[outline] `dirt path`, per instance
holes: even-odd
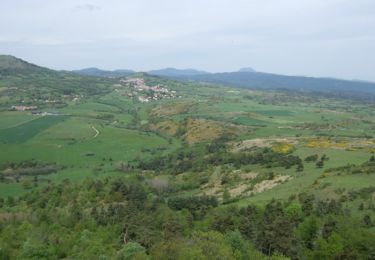
[[[90,127],[95,131],[95,135],[92,137],[95,138],[101,133],[93,126]]]

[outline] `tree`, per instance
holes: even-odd
[[[22,181],[22,187],[25,189],[31,189],[32,188],[32,184],[30,180],[26,179]]]
[[[147,259],[146,256],[146,251],[144,247],[143,247],[139,244],[135,242],[129,242],[120,250],[118,251],[117,255],[117,259],[119,260],[123,260],[142,259]]]
[[[307,162],[316,162],[318,159],[318,155],[316,154],[308,156],[305,158],[306,163]]]
[[[303,215],[302,206],[298,203],[292,203],[287,207],[285,209],[285,214],[292,222],[296,223],[301,219]]]
[[[319,168],[323,168],[324,164],[324,161],[322,160],[320,160],[316,163],[316,167]]]
[[[330,216],[324,225],[323,224],[322,233],[322,237],[326,239],[332,234],[335,230],[337,226],[337,221],[331,217]]]
[[[193,233],[192,238],[195,244],[197,244],[201,249],[204,256],[208,259],[233,259],[232,254],[232,248],[226,242],[223,235],[221,233],[214,231],[207,232],[197,232]]]
[[[298,230],[297,232],[305,247],[309,249],[313,249],[315,239],[316,239],[318,235],[319,227],[317,219],[313,216],[309,216],[298,226]]]
[[[201,248],[195,243],[190,240],[184,239],[176,239],[178,240],[163,241],[156,244],[151,248],[150,253],[153,259],[176,259],[183,260],[198,259],[202,259],[203,253]]]
[[[258,229],[256,240],[256,247],[260,250],[265,254],[269,256],[276,252],[289,256],[293,255],[295,237],[294,232],[294,226],[292,222],[284,215],[283,208],[280,202],[271,201],[271,202],[267,204],[264,212],[262,221]]]
[[[15,205],[15,200],[12,196],[8,196],[6,201],[6,205],[9,207],[11,207]]]
[[[165,239],[170,240],[168,239],[172,240],[182,236],[183,235],[184,227],[182,224],[180,219],[173,215],[172,215],[168,217],[163,226],[164,231],[164,235]]]
[[[269,180],[273,180],[275,177],[275,175],[273,171],[272,171],[268,172],[267,176],[268,175],[267,179]]]
[[[298,195],[299,201],[301,203],[303,212],[306,214],[304,215],[310,215],[312,212],[314,208],[315,196],[312,194],[302,193]]]
[[[314,259],[328,260],[335,259],[339,259],[337,258],[344,250],[344,246],[342,237],[340,237],[337,233],[333,233],[327,240],[323,238],[319,238],[317,241],[317,247],[314,251],[313,256],[314,254]]]
[[[240,219],[239,229],[242,234],[247,238],[253,241],[256,238],[259,225],[260,217],[260,212],[255,206],[251,205],[249,205],[249,206],[240,210],[241,220]]]
[[[230,246],[231,246],[233,254],[236,258],[237,259],[241,260],[242,259],[249,259],[249,254],[248,249],[249,247],[246,241],[238,230],[227,233],[225,236],[225,239]]]
[[[303,172],[304,168],[304,165],[301,163],[300,162],[297,166],[296,171],[299,172]]]
[[[368,227],[372,227],[373,225],[372,220],[370,216],[371,215],[365,215],[363,219],[364,224]]]
[[[322,161],[326,161],[329,160],[329,156],[328,158],[326,154],[323,154],[320,160]]]

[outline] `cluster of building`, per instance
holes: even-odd
[[[144,79],[140,78],[130,78],[128,79],[123,79],[119,81],[124,84],[130,88],[130,91],[126,92],[125,95],[129,97],[136,98],[137,98],[138,101],[143,102],[147,102],[159,100],[164,99],[170,99],[178,97],[176,91],[171,90],[167,89],[165,86],[158,85],[154,86],[148,86],[144,81]],[[117,88],[116,91],[118,91]]]
[[[13,106],[12,105],[11,110],[20,111],[25,111],[36,110],[37,108],[37,106]]]
[[[54,112],[40,111],[35,111],[31,112],[33,114],[31,115],[46,116],[57,116],[62,115],[58,112]]]

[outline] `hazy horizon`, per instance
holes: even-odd
[[[372,49],[375,44],[375,2],[370,0],[351,1],[347,0],[311,0],[261,1],[257,0],[215,1],[188,1],[178,2],[169,0],[149,1],[141,0],[136,2],[115,0],[73,1],[14,0],[0,2],[2,13],[0,19],[0,53],[13,55],[38,65],[56,69],[72,70],[93,67],[109,70],[118,69],[128,69],[143,71],[171,67],[182,69],[190,68],[212,72],[235,71],[244,67],[251,67],[258,71],[289,75],[298,75],[374,81],[375,54]]]

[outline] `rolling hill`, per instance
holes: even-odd
[[[54,72],[54,71],[47,68],[41,67],[30,63],[23,60],[10,55],[0,55],[0,75],[3,76],[7,75],[28,74],[38,73],[41,74],[49,74]]]
[[[108,86],[112,81],[111,79],[100,77],[89,77],[84,75],[80,75],[67,71],[58,71],[39,66],[10,55],[0,55],[0,86],[5,86],[8,90],[2,93],[4,96],[6,92],[11,97],[16,97],[23,94],[21,93],[27,93],[26,97],[35,95],[34,98],[42,96],[48,96],[50,97],[63,94],[67,95],[74,94],[78,94],[91,95],[101,93],[108,91]]]

